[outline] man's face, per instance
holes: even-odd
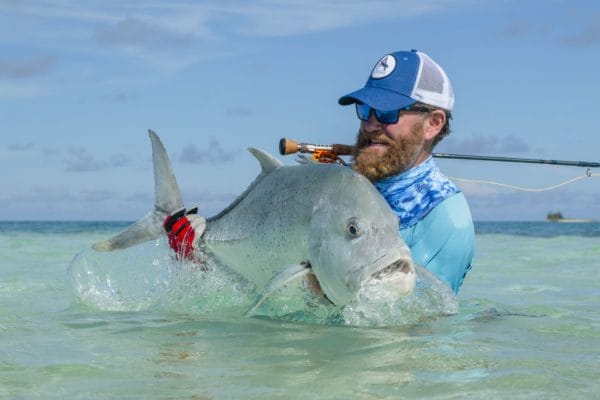
[[[372,181],[376,181],[386,177],[406,171],[415,165],[425,160],[427,154],[424,149],[424,123],[427,114],[403,110],[397,123],[393,124],[384,124],[375,119],[375,113],[372,113],[368,121],[361,121],[360,128],[356,142],[356,150],[354,156],[354,169]]]

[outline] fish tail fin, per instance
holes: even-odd
[[[155,239],[164,233],[163,226],[163,222],[166,216],[178,210],[183,208],[183,202],[181,198],[180,190],[173,172],[170,160],[166,151],[159,137],[151,129],[149,131],[152,147],[154,174],[155,196],[154,209],[141,219],[118,234],[106,240],[95,243],[92,248],[98,251],[111,251],[119,249],[124,249],[149,240]]]

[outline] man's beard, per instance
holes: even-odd
[[[396,140],[391,139],[383,134],[370,135],[361,130],[358,133],[353,158],[354,163],[353,168],[373,182],[405,171],[411,168],[414,164],[419,154],[423,144],[422,139],[423,134],[421,125],[415,124],[411,129],[409,137]],[[371,140],[377,140],[384,141],[387,146],[387,151],[381,156],[374,151],[369,151],[369,144]]]

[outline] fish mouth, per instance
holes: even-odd
[[[373,288],[377,287],[384,288],[390,292],[400,296],[406,295],[412,292],[415,286],[416,280],[416,274],[414,266],[411,260],[403,259],[399,259],[372,274],[362,287],[363,289],[368,288]]]
[[[401,259],[396,261],[384,268],[376,272],[371,275],[371,279],[384,279],[388,275],[399,273],[409,274],[414,273],[414,268],[411,263],[403,259]]]
[[[365,265],[361,265],[353,269],[351,273],[362,270],[367,270],[368,279],[380,279],[388,275],[396,273],[414,274],[415,270],[411,260],[404,258],[400,258],[388,264],[390,255],[383,255],[370,263],[370,268]],[[388,265],[371,273],[370,273],[374,268],[383,264]]]
[[[318,271],[313,270],[314,277],[308,278],[313,282],[307,282],[312,293],[316,295],[322,295],[334,305],[343,305],[360,298],[365,292],[368,298],[373,295],[378,296],[377,292],[381,290],[393,298],[401,297],[412,292],[415,286],[416,278],[415,268],[410,257],[396,254],[383,254],[372,262],[360,265],[347,272],[344,277],[338,277],[335,281],[326,273],[324,277],[319,276]],[[321,278],[329,278],[329,281],[325,280]]]

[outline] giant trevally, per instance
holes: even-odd
[[[313,273],[325,296],[336,305],[348,304],[357,298],[359,292],[364,285],[374,285],[381,281],[392,282],[398,297],[407,294],[414,288],[416,276],[410,252],[399,234],[397,217],[383,198],[366,178],[347,167],[335,164],[312,163],[287,166],[269,154],[258,149],[248,148],[261,164],[262,171],[246,190],[218,215],[205,219],[205,228],[197,251],[207,254],[243,276],[255,285],[263,294],[254,308],[267,296],[286,282],[308,273]],[[94,244],[93,248],[99,251],[109,251],[126,248],[164,235],[163,225],[164,217],[184,207],[168,155],[158,136],[149,130],[152,144],[155,186],[155,202],[153,211],[115,237]]]

